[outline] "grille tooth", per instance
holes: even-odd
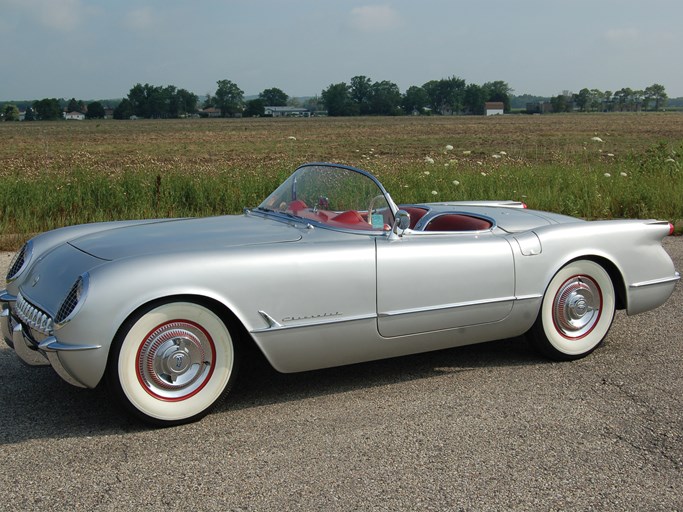
[[[52,320],[46,313],[34,306],[24,299],[20,292],[14,306],[14,311],[21,321],[33,330],[46,334],[52,329]]]

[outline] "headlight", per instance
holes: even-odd
[[[27,265],[32,255],[32,242],[29,241],[16,253],[10,263],[8,272],[6,276],[6,281],[9,282],[19,275]]]
[[[78,278],[72,287],[62,303],[55,318],[55,322],[58,324],[62,324],[71,318],[76,313],[83,301],[87,293],[89,280],[89,274],[85,273]]]

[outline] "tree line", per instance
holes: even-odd
[[[176,118],[194,115],[208,115],[217,113],[222,117],[246,116],[251,117],[263,116],[267,106],[292,106],[314,111],[324,110],[331,116],[436,114],[440,115],[467,114],[482,115],[487,101],[503,103],[505,113],[511,110],[512,89],[505,81],[499,80],[477,85],[455,76],[429,81],[421,86],[411,86],[402,94],[395,83],[386,80],[375,82],[365,75],[358,75],[345,82],[333,83],[321,91],[320,95],[302,100],[291,98],[281,89],[274,87],[266,89],[255,98],[245,100],[244,93],[236,83],[226,79],[218,80],[215,92],[206,94],[202,104],[196,94],[172,85],[164,86],[136,83],[113,111],[114,119],[147,118]],[[621,111],[660,110],[666,106],[668,98],[664,86],[655,83],[643,90],[623,88],[615,92],[584,88],[575,94],[565,93],[549,98],[552,112],[585,111]],[[73,98],[65,106],[65,100],[45,98],[34,102],[26,107],[25,120],[50,120],[63,118],[63,112],[81,112],[88,118],[105,118],[105,106],[97,101],[86,104]],[[5,104],[2,110],[3,120],[19,120],[19,108],[13,104]]]
[[[634,90],[628,87],[620,89],[615,92],[584,88],[575,94],[566,93],[551,98],[550,102],[554,112],[569,112],[577,108],[583,112],[629,112],[647,110],[659,111],[667,105],[668,96],[663,85],[656,83],[642,90]]]

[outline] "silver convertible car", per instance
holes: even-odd
[[[660,242],[673,231],[669,222],[650,220],[588,221],[526,208],[521,202],[485,201],[397,205],[376,178],[364,171],[341,165],[313,163],[301,166],[259,206],[235,216],[98,223],[57,229],[32,238],[16,255],[9,268],[5,290],[0,290],[2,336],[28,365],[50,365],[66,382],[91,389],[104,381],[125,408],[149,423],[168,426],[199,419],[228,394],[246,344],[253,344],[279,372],[298,372],[514,337],[527,333],[542,355],[565,361],[586,356],[605,339],[617,308],[635,314],[656,308],[667,300],[680,277]]]

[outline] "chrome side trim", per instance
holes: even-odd
[[[637,288],[655,285],[668,283],[673,282],[680,280],[680,274],[676,271],[674,277],[663,278],[647,281],[640,282],[631,284],[628,288]]]
[[[333,320],[321,321],[315,321],[307,322],[291,325],[284,325],[274,320],[271,316],[264,312],[259,311],[264,318],[269,317],[276,325],[274,325],[269,322],[269,326],[264,328],[253,329],[249,332],[256,334],[260,333],[301,328],[308,327],[325,326],[356,321],[371,319],[375,319],[378,315],[372,314],[358,315],[341,318],[337,317]]]
[[[385,312],[378,315],[381,318],[396,316],[407,314],[424,313],[458,308],[475,306],[499,303],[513,301],[528,300],[541,298],[542,294],[531,294],[533,295],[503,297],[491,299],[487,299],[457,303],[439,305],[435,306],[397,310]]]
[[[54,336],[50,336],[41,342],[38,346],[38,348],[46,352],[69,351],[73,351],[92,350],[101,348],[101,345],[81,345],[67,344],[59,342]]]
[[[259,310],[259,314],[265,319],[268,324],[268,329],[275,328],[282,328],[283,326],[282,324],[278,322],[272,317],[265,312],[266,311]]]

